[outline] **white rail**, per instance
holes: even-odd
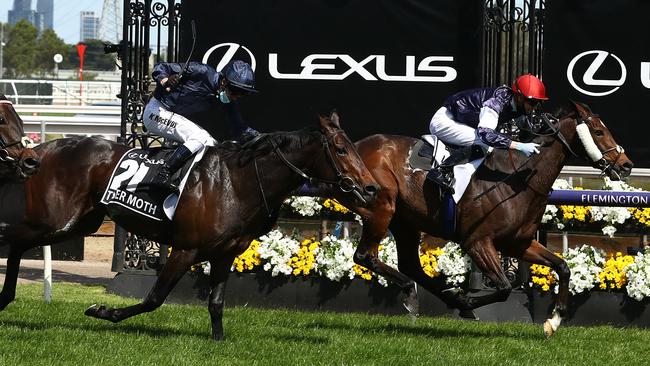
[[[18,104],[14,107],[20,115],[24,123],[24,128],[26,133],[36,133],[41,135],[42,142],[45,134],[54,134],[95,135],[101,135],[113,139],[120,134],[121,119],[120,115],[121,110],[119,106],[69,106],[63,105],[59,106],[47,105],[22,105]]]

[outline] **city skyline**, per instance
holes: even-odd
[[[53,27],[58,36],[62,38],[67,44],[75,44],[81,40],[80,28],[81,28],[80,17],[81,11],[91,11],[95,12],[96,16],[100,17],[102,12],[103,0],[85,0],[81,1],[59,0],[51,0],[53,3],[53,15],[52,19]],[[13,8],[13,0],[0,1],[0,22],[8,23],[8,11]],[[31,1],[31,9],[36,11],[37,0]],[[44,24],[48,19],[43,19]]]

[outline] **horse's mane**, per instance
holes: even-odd
[[[312,142],[314,138],[318,137],[321,133],[318,127],[307,127],[300,130],[292,131],[283,131],[268,133],[264,133],[245,142],[225,142],[221,143],[214,148],[221,158],[237,160],[240,165],[244,165],[251,161],[252,159],[270,154],[276,146],[284,152],[287,153],[303,149],[305,145]]]
[[[0,100],[8,100],[8,99],[4,94],[0,92]]]

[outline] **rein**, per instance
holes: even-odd
[[[366,201],[360,193],[361,189],[354,179],[342,173],[342,172],[336,161],[329,145],[329,139],[336,135],[341,134],[344,130],[339,129],[327,134],[321,134],[321,142],[323,150],[327,153],[328,160],[336,173],[337,180],[332,180],[323,178],[319,178],[310,176],[302,170],[289,161],[274,141],[270,138],[269,140],[273,148],[273,151],[290,170],[307,180],[311,184],[316,184],[321,183],[333,185],[338,185],[342,192],[347,193],[352,192],[361,202],[366,203]],[[261,180],[257,160],[255,157],[254,164],[259,187],[269,217],[271,217],[272,213],[268,204]],[[352,146],[353,144],[346,135],[342,135]],[[262,135],[255,138],[259,139]]]

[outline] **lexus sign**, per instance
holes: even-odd
[[[609,95],[617,91],[625,84],[628,74],[625,63],[616,55],[607,51],[601,50],[589,50],[581,53],[572,58],[568,65],[566,72],[567,79],[572,87],[583,94],[598,97]],[[640,62],[640,79],[643,86],[650,89],[650,62]],[[601,78],[597,76],[603,73],[610,75],[616,75],[616,78]]]

